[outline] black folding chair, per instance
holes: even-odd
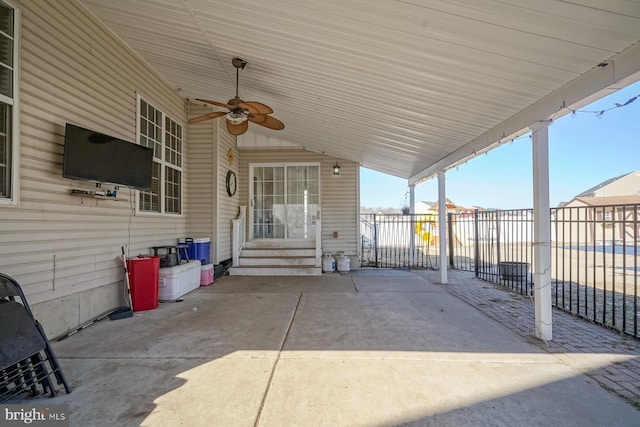
[[[42,326],[34,317],[23,292],[17,281],[9,276],[0,273],[0,403],[4,402],[25,392],[35,395],[48,392],[52,398],[57,392],[50,377],[54,376],[58,385],[63,385],[67,393],[71,392],[54,352],[50,345]]]

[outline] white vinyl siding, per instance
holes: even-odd
[[[194,238],[211,237],[211,260],[217,264],[216,232],[217,228],[216,216],[218,188],[217,179],[217,171],[218,167],[216,159],[218,150],[217,145],[218,120],[211,120],[195,125],[189,125],[188,130],[188,156],[190,160],[186,175],[188,198],[185,205],[188,225],[187,236]],[[189,118],[210,112],[211,108],[204,108],[195,104],[191,104]]]
[[[120,255],[123,245],[131,256],[151,253],[151,246],[173,244],[186,233],[186,218],[178,215],[135,216],[132,211],[134,190],[120,188],[117,201],[70,196],[72,188],[95,190],[95,184],[62,178],[65,123],[69,122],[129,141],[135,141],[137,133],[137,93],[144,93],[160,109],[183,124],[187,119],[183,98],[77,1],[52,2],[26,1],[20,3],[20,127],[16,128],[20,141],[20,205],[11,207],[0,205],[0,271],[16,278],[27,294],[28,300],[51,338],[123,303],[123,269]]]
[[[18,20],[18,11],[6,3],[0,1],[0,204],[17,204],[18,176],[18,140],[17,123],[19,122],[17,114],[18,110],[17,106],[18,82],[17,76],[18,50],[18,42],[17,38],[19,25]]]
[[[218,156],[217,160],[218,164],[218,203],[217,234],[216,238],[217,242],[217,261],[220,262],[232,258],[232,220],[238,217],[240,202],[239,192],[240,171],[239,167],[241,158],[244,154],[239,152],[236,146],[236,137],[229,134],[224,125],[219,127],[218,134]],[[228,196],[226,189],[226,175],[229,170],[234,172],[238,180],[238,190],[233,197]],[[229,165],[227,153],[231,148],[233,155],[233,163]]]
[[[182,214],[182,166],[183,130],[182,126],[174,121],[140,96],[138,103],[139,107],[138,140],[141,145],[152,148],[154,152],[153,159],[154,163],[152,171],[152,185],[150,191],[140,191],[138,201],[138,212],[146,212],[176,214]]]
[[[237,218],[240,204],[239,189],[235,196],[229,197],[226,191],[226,175],[229,170],[234,171],[239,179],[239,168],[241,155],[236,146],[236,138],[227,132],[223,119],[215,119],[189,126],[189,149],[190,166],[187,172],[189,198],[187,204],[188,236],[194,238],[211,237],[211,249],[212,261],[215,265],[231,258],[231,246],[232,220]],[[210,108],[192,102],[190,109],[190,118],[211,112]],[[233,160],[230,166],[228,159],[229,149],[233,154]]]

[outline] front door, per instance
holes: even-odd
[[[315,239],[315,221],[320,203],[319,190],[319,164],[301,163],[291,163],[289,164],[252,164],[250,168],[250,180],[251,184],[250,193],[251,201],[250,220],[252,225],[250,228],[253,239]]]

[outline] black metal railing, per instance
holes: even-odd
[[[361,214],[360,218],[361,236],[361,266],[366,267],[391,268],[439,268],[438,255],[438,228],[433,215],[407,214]]]
[[[531,247],[533,224],[533,215],[532,210],[494,210],[480,211],[476,210],[472,212],[449,214],[449,239],[453,244],[449,252],[450,266],[455,269],[475,272],[476,276],[482,279],[503,285],[523,294],[530,294],[533,282],[530,270],[532,262],[532,251]]]
[[[640,205],[578,206],[551,209],[551,271],[553,304],[564,311],[639,338],[640,291],[638,282],[640,246]],[[533,295],[533,210],[519,210],[492,210],[449,213],[447,219],[447,256],[449,268],[474,272],[477,278],[499,284],[524,295]],[[361,219],[362,251],[362,266],[385,267],[439,268],[437,216],[428,214],[362,214]]]
[[[552,278],[553,292],[552,297],[557,307],[581,317],[639,338],[638,323],[639,295],[638,282],[640,243],[639,223],[640,217],[640,205],[610,205],[608,206],[591,206],[569,207],[552,209]]]

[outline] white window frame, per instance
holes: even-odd
[[[249,166],[249,209],[248,207],[249,215],[248,230],[249,240],[254,240],[254,213],[253,209],[254,191],[253,185],[254,177],[254,167],[284,167],[285,169],[290,166],[314,166],[318,167],[318,206],[322,207],[322,167],[321,162],[299,162],[293,161],[291,162],[279,162],[257,163],[250,163]],[[285,181],[285,199],[287,190],[286,185],[286,178]],[[293,241],[297,239],[289,239]],[[287,237],[285,240],[289,240]]]
[[[11,136],[9,141],[10,147],[10,158],[11,193],[10,197],[0,197],[0,206],[19,206],[20,172],[20,154],[19,139],[20,131],[19,126],[20,122],[19,118],[20,114],[19,97],[19,68],[20,34],[20,26],[21,22],[20,11],[11,1],[1,0],[3,4],[13,9],[14,14],[13,31],[13,71],[12,80],[13,98],[0,94],[0,101],[11,106],[11,117],[10,121],[11,131]]]
[[[182,123],[163,111],[145,97],[137,93],[136,116],[136,142],[140,144],[141,117],[140,112],[141,101],[143,101],[161,113],[162,118],[161,123],[161,154],[160,159],[153,158],[154,163],[158,163],[160,167],[159,198],[159,202],[160,212],[140,210],[140,202],[141,190],[136,190],[136,200],[135,211],[136,215],[145,216],[161,216],[182,217],[184,214],[184,205],[185,189],[184,185],[185,167],[185,135],[186,128]],[[179,125],[182,129],[181,166],[177,166],[168,162],[165,158],[165,140],[167,132],[165,124],[167,118]],[[180,213],[166,212],[165,201],[165,171],[166,165],[176,170],[180,171]]]

